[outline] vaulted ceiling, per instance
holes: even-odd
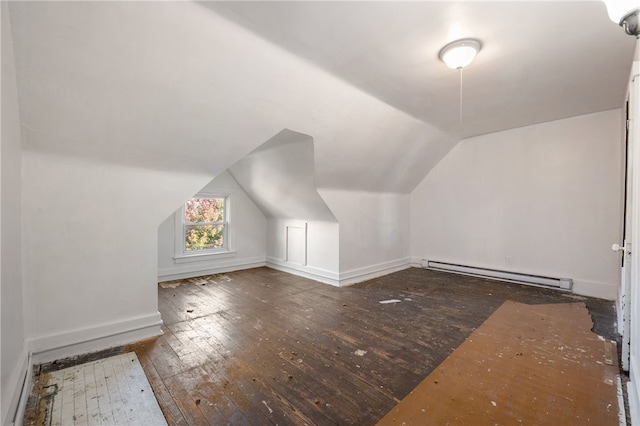
[[[604,2],[592,1],[464,1],[296,2],[207,2],[207,6],[271,41],[323,68],[389,104],[419,119],[446,131],[466,137],[620,107],[629,75],[635,40],[609,20]],[[462,81],[463,94],[462,131],[459,126],[460,73],[446,67],[438,58],[438,52],[446,44],[459,38],[477,38],[484,44],[474,63],[463,70]]]
[[[215,176],[285,129],[309,135],[314,142],[317,187],[409,193],[462,137],[621,107],[636,42],[608,19],[604,5],[600,1],[402,2],[14,2],[10,4],[11,20],[24,148],[148,168],[197,172]],[[446,43],[461,37],[480,38],[484,47],[472,65],[462,71],[462,125],[460,121],[460,74],[439,62],[438,51]]]

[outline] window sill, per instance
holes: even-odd
[[[210,253],[202,253],[177,256],[174,257],[174,263],[180,264],[181,263],[199,262],[206,261],[222,259],[235,257],[238,252],[231,250],[227,251],[223,251]]]

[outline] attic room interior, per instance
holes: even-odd
[[[267,1],[65,2],[1,1],[2,39],[0,182],[0,424],[73,424],[640,424],[638,255],[631,243],[640,240],[640,110],[638,0],[600,1]],[[467,63],[450,66],[447,47],[459,40],[470,56]],[[142,381],[139,390],[126,391],[113,381],[119,370]],[[74,384],[88,384],[82,404],[73,402]]]

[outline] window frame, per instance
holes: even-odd
[[[232,201],[232,193],[220,193],[200,192],[189,198],[206,198],[211,199],[216,198],[224,200],[223,221],[211,222],[187,222],[185,219],[185,205],[188,200],[184,202],[178,210],[174,213],[175,225],[175,254],[174,261],[178,263],[198,261],[236,256],[231,240],[230,223],[230,216]],[[186,234],[188,226],[199,225],[223,225],[223,243],[222,247],[199,250],[186,251]]]

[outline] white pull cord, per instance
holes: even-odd
[[[462,67],[460,67],[459,69],[458,67],[459,75],[459,108],[459,127],[460,135],[462,138],[463,125],[462,127],[463,119],[463,88],[462,71]]]

